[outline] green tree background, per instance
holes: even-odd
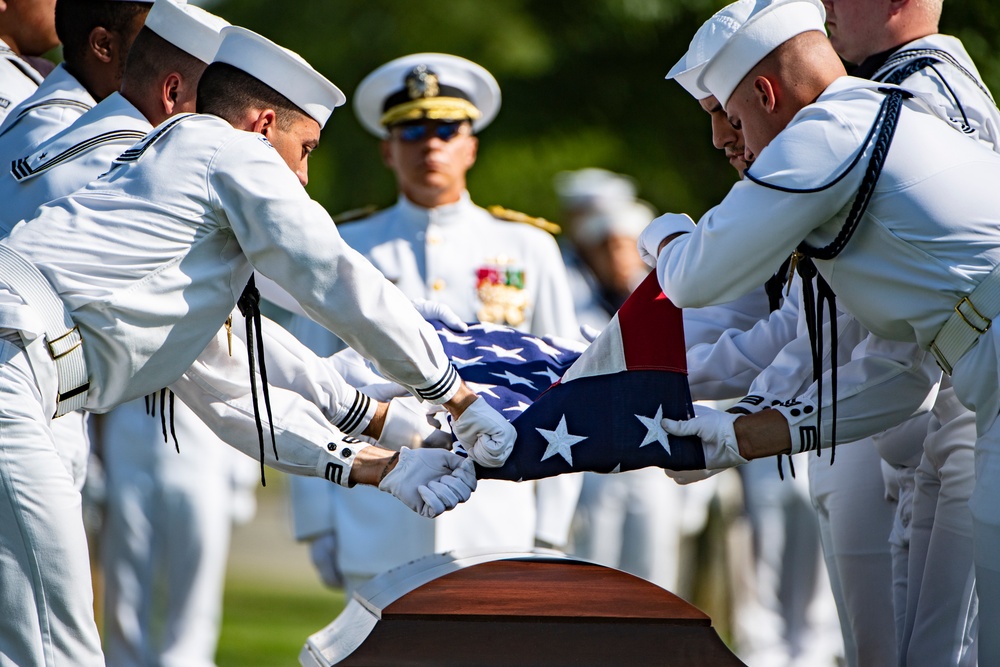
[[[734,178],[730,167],[710,145],[708,118],[678,84],[662,78],[683,52],[699,24],[727,2],[716,0],[448,0],[433,2],[394,0],[337,0],[278,3],[267,0],[220,0],[212,9],[235,24],[246,26],[301,54],[348,94],[348,104],[334,113],[310,162],[310,193],[333,214],[365,205],[390,205],[396,197],[392,178],[381,163],[376,140],[364,131],[350,108],[352,93],[365,74],[392,58],[422,50],[458,54],[484,65],[499,80],[504,101],[497,120],[481,134],[479,159],[468,180],[474,199],[482,205],[497,204],[558,220],[559,208],[551,183],[557,171],[596,166],[631,175],[638,181],[641,196],[663,211],[682,211],[698,216],[725,194]],[[1000,91],[1000,9],[988,0],[950,0],[945,7],[941,30],[961,37],[991,88]]]

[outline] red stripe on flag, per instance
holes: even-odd
[[[632,370],[664,370],[687,373],[686,356],[683,328],[682,311],[671,303],[663,293],[658,283],[655,270],[649,274],[618,311],[618,316],[627,369]]]

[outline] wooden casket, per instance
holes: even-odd
[[[310,636],[299,657],[303,667],[436,666],[489,667],[546,666],[727,666],[743,665],[722,642],[706,614],[666,590],[633,575],[550,551],[537,552],[434,554],[379,575],[358,590],[343,611],[329,626]]]

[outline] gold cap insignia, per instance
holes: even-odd
[[[438,96],[440,89],[438,76],[425,65],[416,65],[405,78],[405,83],[408,94],[411,100]]]

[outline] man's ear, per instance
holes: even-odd
[[[889,0],[887,8],[888,17],[895,16],[905,9],[913,0]]]
[[[773,114],[777,106],[777,90],[770,79],[764,76],[758,76],[754,79],[753,86],[753,92],[755,100],[766,113]]]
[[[277,129],[277,112],[273,109],[268,108],[256,111],[256,115],[253,120],[251,131],[261,134],[270,139],[271,134]]]
[[[171,72],[163,81],[160,92],[160,102],[164,112],[169,116],[174,114],[174,110],[178,103],[180,93],[180,89],[183,84],[180,75],[176,72]]]
[[[118,47],[118,36],[101,26],[98,26],[93,29],[88,36],[88,46],[90,50],[99,61],[106,63],[112,62],[115,52]]]

